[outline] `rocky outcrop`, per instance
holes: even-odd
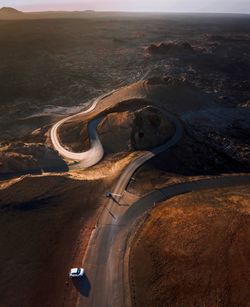
[[[153,148],[164,143],[164,142],[174,134],[174,129],[171,123],[165,118],[164,114],[158,109],[154,107],[146,107],[134,113],[134,120],[132,129],[131,140],[132,148],[141,150],[146,149]]]
[[[168,121],[160,110],[152,106],[148,106],[134,112],[128,111],[108,114],[98,127],[98,133],[106,151],[109,152],[117,152],[131,150],[144,150],[156,147],[164,142],[173,135],[174,131],[172,124]]]
[[[147,49],[147,51],[151,54],[168,54],[173,55],[177,53],[187,53],[191,54],[195,52],[194,48],[187,42],[174,42],[170,41],[172,42],[162,42],[158,44],[151,44]]]

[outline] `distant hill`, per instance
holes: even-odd
[[[17,14],[19,15],[24,13],[20,11],[10,7],[2,7],[0,10],[0,14]]]
[[[22,17],[20,16],[24,15],[24,13],[20,11],[10,7],[2,7],[0,10],[0,18],[9,18]]]
[[[96,12],[92,10],[78,11],[53,11],[33,12],[23,12],[11,7],[4,7],[0,8],[0,20],[9,20],[22,19],[20,20],[26,19],[30,19],[57,18],[73,18],[86,17],[86,15],[91,15]]]

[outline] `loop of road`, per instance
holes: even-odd
[[[98,224],[91,237],[83,262],[86,273],[85,279],[82,286],[86,288],[79,295],[77,306],[106,307],[126,307],[131,306],[131,300],[128,273],[128,263],[127,256],[129,252],[128,242],[137,220],[157,203],[178,195],[198,190],[232,186],[237,185],[250,183],[250,175],[245,175],[235,176],[229,176],[212,178],[177,184],[152,192],[134,203],[127,206],[121,206],[113,199],[108,200],[105,208],[99,218]],[[50,135],[52,143],[55,149],[65,158],[80,162],[80,166],[83,168],[89,167],[97,163],[102,159],[104,152],[103,147],[96,132],[96,128],[101,118],[95,119],[88,124],[88,131],[91,145],[88,151],[80,153],[74,153],[65,149],[60,143],[58,139],[58,128],[67,121],[81,114],[86,114],[92,111],[101,100],[115,92],[113,91],[96,99],[89,109],[80,113],[68,117],[61,120],[52,127]],[[167,150],[177,144],[182,137],[183,131],[180,121],[172,114],[165,112],[165,116],[175,125],[175,133],[171,139],[151,151],[143,152],[126,167],[117,182],[113,190],[113,195],[121,195],[121,200],[129,182],[135,171],[142,165],[153,157]]]
[[[97,98],[91,105],[88,109],[79,113],[72,115],[68,117],[64,118],[52,126],[50,133],[50,138],[53,146],[56,151],[64,158],[79,162],[81,168],[87,168],[92,166],[96,164],[103,158],[104,152],[103,147],[96,130],[98,125],[102,118],[97,118],[91,121],[88,126],[88,132],[90,143],[90,149],[84,152],[79,153],[75,153],[68,150],[64,148],[60,141],[58,137],[58,130],[63,124],[77,116],[87,114],[94,110],[99,102],[103,99],[111,95],[115,92],[114,90]]]

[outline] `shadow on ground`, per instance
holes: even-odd
[[[82,296],[89,297],[89,296],[91,289],[91,285],[87,275],[85,274],[84,276],[80,278],[74,279],[72,281],[76,289]]]
[[[6,180],[21,176],[30,174],[33,175],[40,175],[44,173],[44,172],[49,173],[62,173],[67,172],[69,171],[69,167],[61,158],[61,165],[57,167],[48,167],[32,169],[28,169],[20,171],[13,171],[0,173],[0,181]]]

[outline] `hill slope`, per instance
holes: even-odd
[[[20,11],[10,7],[2,7],[0,10],[0,17],[1,19],[16,18],[20,17],[24,15],[24,13]]]
[[[10,7],[3,7],[0,9],[0,13],[3,14],[22,14],[24,13],[20,11]]]
[[[232,189],[228,188],[185,194],[166,201],[160,206],[151,211],[134,242],[130,262],[130,274],[134,296],[134,305],[139,306],[173,306],[177,307],[184,306],[247,306],[250,298],[249,291],[250,281],[247,274],[250,260],[249,236],[250,232],[250,210],[249,185],[236,187]]]

